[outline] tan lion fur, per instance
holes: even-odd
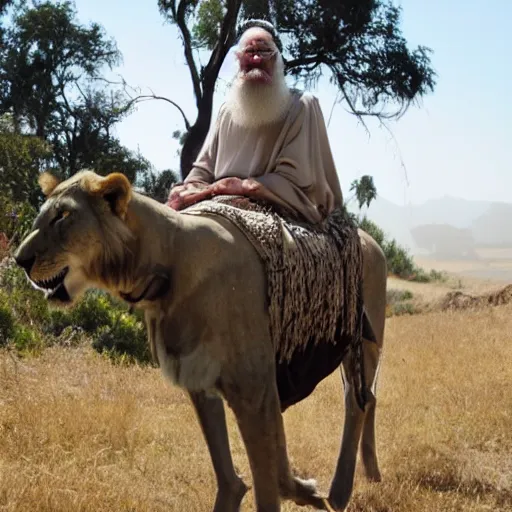
[[[228,220],[207,215],[183,215],[132,190],[124,175],[113,174],[103,178],[90,171],[84,171],[59,184],[47,177],[42,180],[48,198],[35,222],[33,231],[21,244],[15,256],[19,264],[34,261],[27,272],[33,280],[49,279],[68,267],[64,285],[73,302],[87,288],[102,288],[119,297],[146,289],[163,272],[168,274],[170,286],[154,300],[142,300],[136,305],[144,310],[152,353],[167,378],[188,391],[209,448],[219,487],[213,511],[236,512],[247,488],[235,472],[229,450],[223,403],[227,402],[236,416],[249,458],[258,512],[279,512],[281,499],[290,499],[300,504],[326,509],[328,505],[312,483],[303,481],[291,474],[274,373],[275,357],[269,332],[265,277],[261,261],[249,241]],[[365,472],[370,479],[380,480],[375,449],[375,393],[363,413],[356,404],[353,389],[345,385],[346,418],[341,453],[329,496],[329,506],[336,510],[344,510],[352,490],[355,463],[360,439]],[[386,266],[382,251],[369,235],[360,231],[363,251],[363,285],[365,305],[378,343],[364,342],[367,385],[374,388],[384,334]],[[56,229],[55,220],[63,209],[68,213]],[[348,355],[343,364],[346,373],[351,367]]]

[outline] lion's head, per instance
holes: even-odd
[[[25,269],[27,276],[36,287],[45,290],[47,299],[58,305],[68,305],[73,303],[87,288],[105,283],[106,279],[101,274],[121,264],[126,245],[130,241],[131,232],[126,224],[125,219],[132,191],[129,181],[123,174],[115,173],[102,177],[90,171],[81,171],[69,179],[61,183],[52,175],[45,173],[40,176],[39,183],[47,198],[33,224],[31,233],[23,240],[15,255],[16,262]]]

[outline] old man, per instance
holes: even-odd
[[[221,107],[217,118],[190,172],[182,184],[174,187],[169,194],[168,205],[178,210],[214,195],[242,195],[278,204],[299,220],[317,224],[342,203],[341,189],[330,147],[325,123],[318,100],[313,95],[289,88],[285,82],[284,64],[280,49],[281,44],[272,25],[261,20],[250,20],[244,24],[236,53],[238,71],[226,101]]]

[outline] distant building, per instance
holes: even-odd
[[[427,251],[429,255],[444,259],[459,258],[477,259],[478,255],[475,251],[475,242],[471,229],[457,228],[448,224],[426,224],[412,228],[410,232],[415,242],[418,247]]]

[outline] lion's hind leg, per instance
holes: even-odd
[[[345,420],[341,447],[336,468],[329,495],[329,501],[336,510],[344,510],[348,503],[352,494],[358,449],[361,445],[363,464],[367,477],[375,481],[379,481],[380,477],[375,446],[375,415],[376,399],[373,386],[379,363],[380,351],[378,345],[372,341],[364,340],[365,369],[368,401],[363,412],[358,405],[352,383],[351,372],[352,365],[350,361],[351,353],[349,353],[343,362],[341,369],[341,373],[345,394]]]

